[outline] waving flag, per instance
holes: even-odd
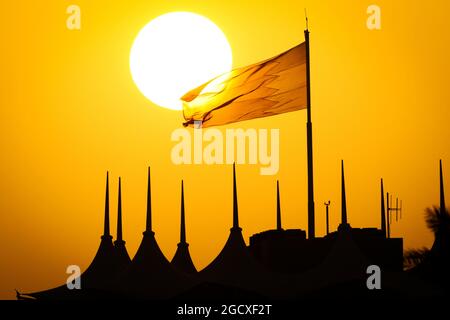
[[[193,126],[195,121],[202,121],[203,127],[222,125],[234,122],[275,115],[307,108],[306,44],[303,43],[275,57],[246,67],[238,68],[217,77],[185,94],[181,99],[183,103],[183,114],[186,121],[183,126]]]

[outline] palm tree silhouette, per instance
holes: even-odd
[[[442,210],[436,207],[431,208],[426,208],[426,219],[427,227],[432,230],[435,235],[435,240],[431,249],[430,253],[433,258],[444,259],[447,263],[450,258],[450,217],[449,210],[446,208]]]
[[[431,249],[426,248],[409,250],[404,253],[404,264],[406,269],[412,269],[416,268],[434,272],[437,271],[442,271],[450,265],[450,214],[448,208],[443,210],[435,206],[425,209],[425,219],[427,227],[434,233],[435,239]]]
[[[403,259],[404,259],[404,269],[406,270],[410,270],[424,262],[426,258],[429,254],[430,253],[430,249],[425,247],[418,249],[410,249],[405,251]]]
[[[450,230],[450,215],[447,207],[442,213],[439,207],[434,206],[431,208],[427,208],[425,211],[425,217],[426,223],[428,228],[433,231],[437,235],[438,233],[447,232],[447,234]]]

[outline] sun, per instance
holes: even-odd
[[[182,105],[180,99],[186,92],[225,72],[230,71],[232,66],[232,51],[225,35],[212,21],[200,15],[187,12],[172,12],[160,16],[154,19],[142,28],[133,43],[130,54],[130,69],[133,80],[140,91],[145,97],[157,105],[171,110],[182,110]]]

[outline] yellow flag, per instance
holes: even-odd
[[[215,126],[235,122],[274,115],[306,108],[307,102],[306,57],[306,44],[303,43],[275,57],[246,67],[238,68],[217,77],[185,94],[181,99],[183,103],[183,114],[186,121],[183,126],[193,126],[195,121],[202,121],[202,127]]]

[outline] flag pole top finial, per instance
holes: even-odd
[[[308,18],[307,12],[306,8],[304,9],[305,13],[306,27],[306,31],[309,31]]]

